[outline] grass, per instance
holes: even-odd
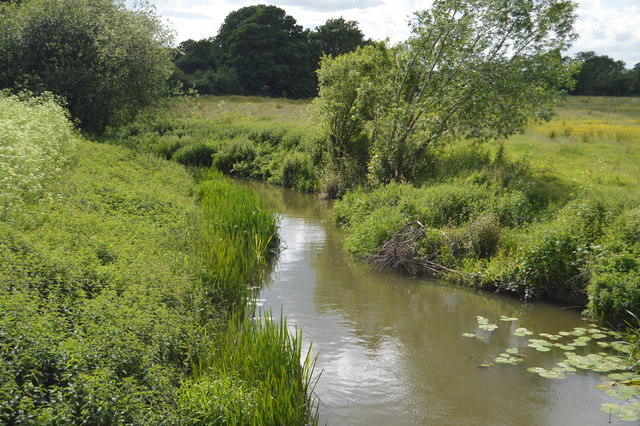
[[[596,191],[630,199],[636,202],[640,200],[640,182],[637,177],[640,176],[640,98],[582,97],[569,97],[565,103],[558,109],[556,117],[549,122],[533,126],[524,134],[512,137],[505,143],[510,154],[516,157],[526,157],[537,170],[544,171],[549,177],[564,181],[577,188],[589,187]]]

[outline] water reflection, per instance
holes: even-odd
[[[323,370],[316,391],[321,400],[321,421],[336,425],[428,425],[594,425],[607,424],[609,416],[599,411],[600,403],[612,400],[595,387],[602,383],[596,374],[582,372],[563,380],[547,380],[526,372],[526,366],[552,367],[563,358],[562,352],[539,353],[526,347],[527,338],[512,336],[513,329],[523,327],[539,332],[557,333],[584,324],[577,312],[542,303],[525,304],[517,300],[393,273],[372,272],[367,266],[344,255],[339,231],[325,220],[331,204],[307,195],[246,182],[281,215],[281,236],[286,246],[272,275],[272,284],[261,293],[267,309],[282,310],[291,323],[303,330],[305,342],[313,341],[314,352],[319,352],[317,367]],[[520,347],[528,356],[524,366],[500,365],[489,368],[478,368],[479,364],[490,362],[508,347]],[[500,326],[493,332],[478,332],[484,339],[466,339],[460,335],[464,332],[476,332],[476,315],[485,316]],[[500,314],[518,318],[518,323],[498,322]]]

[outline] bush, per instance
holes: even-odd
[[[298,151],[295,151],[284,154],[284,157],[273,161],[275,170],[272,171],[273,175],[269,180],[270,183],[274,183],[301,191],[310,192],[317,190],[318,184],[318,178],[315,171],[316,170],[309,155]]]
[[[38,93],[49,91],[65,99],[72,115],[87,129],[102,130],[108,125],[118,124],[131,120],[139,110],[151,104],[167,93],[167,80],[171,73],[171,35],[153,9],[147,7],[131,10],[125,9],[125,2],[113,0],[32,0],[3,6],[0,30],[0,88],[28,89]]]
[[[216,168],[224,173],[235,175],[241,177],[250,177],[254,169],[254,162],[257,156],[257,150],[255,144],[249,139],[245,137],[238,137],[221,145],[217,151],[213,156],[213,160],[212,165]]]
[[[0,220],[6,220],[13,207],[26,201],[32,201],[44,195],[44,188],[48,180],[58,177],[63,167],[68,163],[78,139],[65,111],[49,93],[39,97],[13,96],[0,91],[0,141],[0,177]]]
[[[203,167],[208,167],[212,165],[214,156],[218,149],[218,145],[214,142],[208,142],[206,143],[194,143],[182,146],[172,155],[171,159],[186,166]]]
[[[500,241],[501,231],[501,226],[497,216],[494,214],[487,214],[478,216],[475,220],[470,221],[466,229],[466,245],[471,253],[480,258],[488,258],[496,253]]]

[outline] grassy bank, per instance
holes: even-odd
[[[12,180],[4,180],[0,187],[4,210],[0,222],[0,422],[8,424],[175,424],[222,424],[238,422],[257,424],[306,424],[314,413],[309,398],[310,361],[301,366],[300,335],[289,333],[284,324],[248,320],[243,313],[253,287],[260,285],[270,253],[277,246],[275,218],[248,191],[238,188],[218,173],[204,175],[196,182],[180,165],[129,149],[90,142],[76,135],[62,110],[49,98],[27,101],[5,96],[0,98],[2,119],[0,139],[8,142],[1,147],[0,166]]]
[[[525,296],[544,296],[588,307],[592,315],[611,325],[635,324],[634,314],[640,313],[640,277],[636,274],[640,263],[640,212],[638,205],[640,190],[636,176],[640,173],[640,126],[637,99],[594,98],[568,98],[552,122],[538,125],[503,143],[476,145],[461,142],[432,150],[432,166],[415,185],[395,185],[351,192],[335,207],[334,218],[345,230],[347,248],[353,253],[382,267],[395,266],[414,272],[432,272],[473,285]]]

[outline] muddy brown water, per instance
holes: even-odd
[[[435,280],[412,278],[401,274],[375,272],[343,251],[341,232],[328,219],[331,204],[314,196],[254,182],[241,182],[253,189],[280,217],[280,233],[284,246],[267,286],[261,292],[262,310],[271,310],[276,317],[281,312],[287,317],[289,326],[302,330],[305,348],[312,342],[312,352],[317,355],[316,372],[322,371],[314,392],[320,401],[320,424],[336,425],[609,425],[609,415],[600,411],[602,402],[618,402],[598,388],[605,376],[587,371],[579,371],[561,380],[546,379],[525,371],[529,366],[551,368],[566,357],[558,347],[544,354],[527,347],[527,338],[512,335],[514,328],[524,327],[536,333],[552,333],[587,326],[578,311],[542,302],[525,303],[521,300],[460,287]],[[496,364],[493,360],[510,347],[518,347],[526,357],[521,365]],[[475,316],[483,316],[500,327],[492,332],[479,330]],[[500,315],[519,318],[516,322],[499,321]],[[464,332],[477,333],[482,339],[461,337]],[[478,368],[483,363],[492,363],[492,368]],[[629,424],[612,418],[611,423]]]

